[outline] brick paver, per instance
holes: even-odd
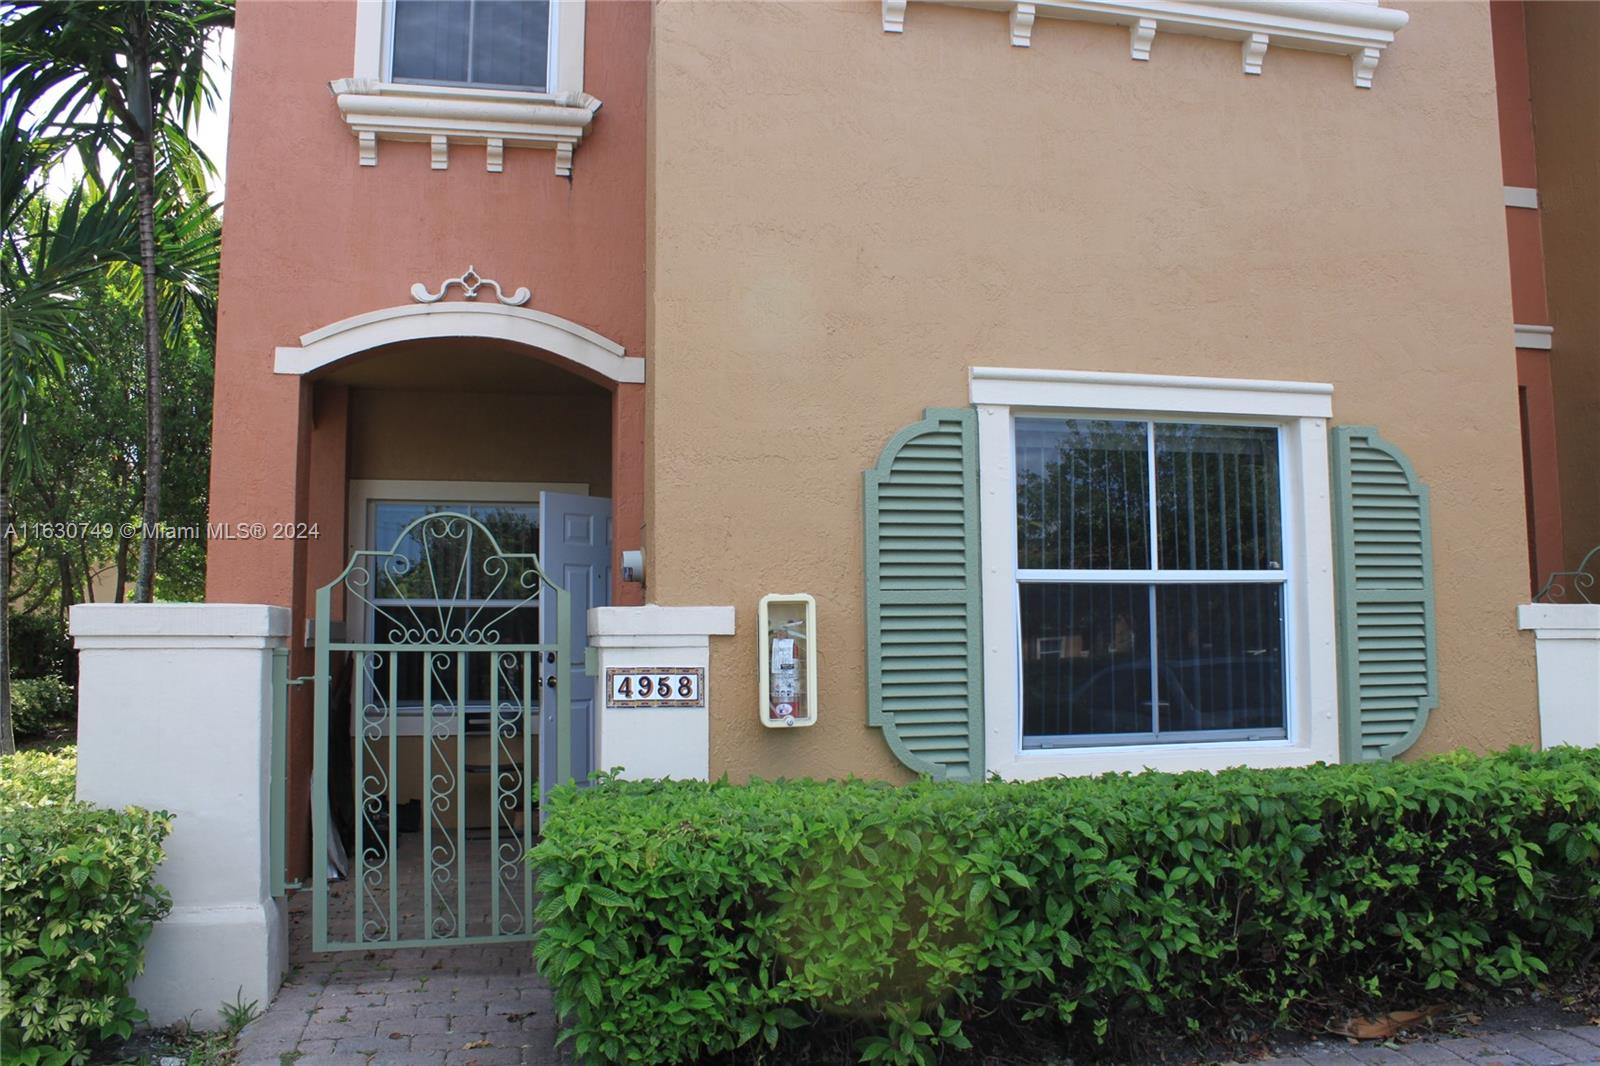
[[[557,1023],[549,989],[533,969],[531,943],[390,951],[313,953],[309,893],[301,892],[290,903],[290,976],[270,1008],[242,1031],[237,1047],[239,1066],[499,1066],[504,1063],[555,1066],[573,1061],[554,1047]],[[341,903],[345,886],[333,886],[332,907]]]

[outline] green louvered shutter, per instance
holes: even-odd
[[[865,542],[869,724],[881,728],[889,746],[908,767],[939,779],[978,781],[984,777],[977,477],[975,411],[968,409],[927,409],[925,419],[900,431],[886,445],[876,466],[865,473]]]
[[[1421,734],[1428,712],[1438,704],[1433,582],[1428,492],[1403,454],[1370,427],[1337,427],[1333,431],[1331,464],[1337,593],[1342,757],[1347,762],[1387,760],[1409,748]]]

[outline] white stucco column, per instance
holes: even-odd
[[[710,637],[734,634],[734,607],[668,607],[649,605],[641,607],[601,607],[588,610],[589,643],[598,653],[595,732],[597,770],[621,768],[623,778],[709,779],[709,679]],[[613,672],[636,685],[640,677],[672,679],[668,699],[621,699],[613,690]],[[680,683],[692,694],[686,698],[678,697]],[[628,703],[659,704],[655,706],[621,706]]]
[[[1535,631],[1541,737],[1541,748],[1565,745],[1600,747],[1600,605],[1586,604],[1526,604],[1518,607],[1519,629]]]
[[[147,950],[145,971],[131,990],[156,1026],[189,1019],[202,1026],[217,1024],[219,1006],[238,996],[266,1007],[281,981],[286,959],[286,923],[282,903],[270,897],[272,650],[286,646],[291,621],[288,609],[261,605],[203,604],[115,605],[88,604],[71,608],[71,631],[79,652],[78,798],[109,807],[132,805],[169,811],[176,817],[157,879],[172,894],[173,912],[156,926]]]

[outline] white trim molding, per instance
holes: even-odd
[[[1218,770],[1237,765],[1280,767],[1339,760],[1339,743],[1328,429],[1333,387],[1317,383],[981,367],[970,370],[970,397],[978,412],[978,432],[986,770],[1011,780],[1135,770]],[[1285,587],[1288,716],[1285,740],[1196,742],[1044,749],[1023,747],[1019,638],[1014,418],[1020,414],[1070,414],[1140,418],[1180,416],[1278,426],[1283,459],[1283,540],[1288,581]]]
[[[503,151],[506,146],[555,149],[557,175],[570,176],[575,146],[582,140],[602,102],[586,93],[539,93],[508,90],[405,84],[362,79],[341,79],[329,83],[343,118],[359,138],[361,166],[377,165],[377,139],[430,142],[432,169],[448,169],[448,144],[484,144],[487,169],[494,173],[503,169]]]
[[[1093,371],[972,367],[969,372],[970,399],[974,404],[1062,408],[1112,408],[1150,413],[1330,418],[1333,386],[1323,383],[1097,372]]]
[[[357,354],[395,343],[413,340],[475,338],[505,340],[546,351],[618,383],[639,384],[645,381],[645,359],[626,355],[622,345],[567,319],[527,308],[497,304],[447,303],[401,305],[350,317],[301,336],[299,347],[281,346],[275,349],[275,373],[306,375]]]
[[[431,169],[448,169],[449,144],[485,144],[486,170],[502,173],[505,146],[554,148],[556,174],[570,177],[573,154],[601,103],[583,91],[586,14],[586,0],[553,0],[551,6],[552,85],[548,92],[395,83],[389,79],[387,38],[390,0],[357,0],[355,7],[355,48],[352,77],[329,83],[344,118],[358,137],[360,166],[376,166],[378,139],[429,142]]]
[[[1539,209],[1538,188],[1506,185],[1504,189],[1504,203],[1506,207],[1529,209]]]
[[[1553,346],[1553,326],[1547,325],[1514,324],[1515,347],[1527,349],[1550,350]]]
[[[1133,60],[1149,60],[1153,37],[1158,32],[1208,36],[1241,41],[1244,74],[1260,74],[1268,45],[1350,55],[1354,86],[1369,89],[1379,56],[1409,20],[1407,12],[1379,6],[1376,0],[1211,0],[1207,3],[1184,0],[918,0],[925,2],[1009,12],[1011,45],[1030,48],[1036,19],[1080,20],[1110,23],[1129,27]],[[882,27],[885,33],[904,33],[907,0],[882,0]]]

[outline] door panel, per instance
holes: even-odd
[[[567,676],[555,679],[558,685],[567,686],[571,694],[572,730],[570,738],[572,777],[583,783],[594,768],[595,679],[585,673],[584,662],[587,645],[587,610],[592,607],[608,605],[611,580],[613,528],[611,499],[545,492],[540,494],[540,563],[548,577],[570,593],[571,614],[571,661]],[[545,742],[557,736],[556,701],[545,699],[542,710],[540,754],[541,797],[547,792],[556,774],[556,744]],[[542,641],[553,642],[557,639],[555,611],[545,610],[541,611]],[[556,668],[546,664],[547,674]]]

